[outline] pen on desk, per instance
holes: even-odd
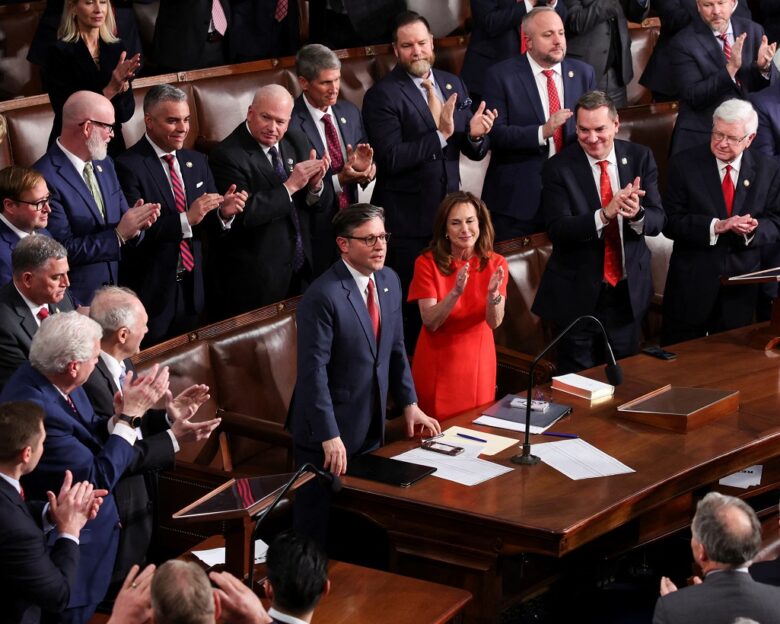
[[[479,442],[486,443],[487,443],[487,440],[483,439],[473,436],[461,433],[457,433],[456,435],[463,438]]]
[[[571,439],[577,439],[580,437],[575,434],[563,433],[557,432],[547,431],[540,434],[543,435]]]

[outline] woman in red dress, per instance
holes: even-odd
[[[469,192],[454,192],[444,198],[437,212],[431,245],[417,258],[407,300],[418,302],[423,323],[413,359],[412,370],[420,408],[427,414],[443,420],[471,408],[495,400],[496,358],[493,331],[502,321],[505,307],[507,261],[493,250],[494,231],[486,204]]]

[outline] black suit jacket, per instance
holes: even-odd
[[[597,235],[594,213],[602,207],[599,194],[587,157],[579,144],[573,144],[546,162],[542,172],[542,209],[550,239],[553,243],[553,251],[544,272],[532,309],[537,315],[551,320],[557,325],[566,325],[578,316],[594,313],[603,282],[604,240]],[[647,147],[625,141],[615,140],[615,151],[621,188],[639,176],[646,194],[642,201],[645,212],[643,234],[637,234],[625,220],[622,228],[624,264],[627,276],[629,296],[634,320],[641,321],[653,293],[650,264],[650,252],[644,240],[645,235],[657,235],[664,225],[664,214],[657,186],[657,169],[652,153]]]
[[[0,388],[1,390],[13,373],[27,360],[32,339],[39,326],[32,313],[11,281],[0,289]],[[76,305],[68,291],[60,303],[49,305],[51,313],[73,311]]]
[[[112,581],[117,583],[124,579],[133,564],[143,565],[154,531],[155,508],[154,503],[157,491],[157,471],[174,467],[175,461],[173,446],[168,434],[163,432],[167,429],[164,410],[151,410],[145,415],[142,430],[144,438],[136,442],[135,446],[139,452],[138,460],[130,466],[114,488],[114,496],[122,527]],[[118,390],[102,357],[100,357],[94,370],[83,386],[97,416],[106,420],[114,415],[113,398]],[[130,360],[126,360],[127,370],[134,370]]]
[[[291,199],[286,189],[275,173],[266,155],[243,122],[210,153],[209,160],[219,190],[224,193],[231,184],[236,184],[238,190],[248,190],[249,197],[243,212],[237,215],[229,231],[216,231],[216,240],[210,252],[209,261],[216,277],[214,289],[222,305],[222,316],[231,316],[284,299],[288,293],[292,276],[292,264],[295,246],[295,228],[292,215],[293,210],[297,211],[306,259],[312,264],[310,234],[311,213],[330,205],[333,196],[330,185],[324,185],[319,201],[311,206],[307,205],[307,188],[301,189]],[[307,138],[297,131],[288,130],[278,145],[285,168],[289,171],[299,162],[309,158],[310,149]]]
[[[300,27],[298,2],[288,2],[288,11],[286,17],[280,22],[273,17],[278,0],[231,0],[232,20],[229,40],[230,62],[236,63],[295,55],[300,45],[299,36]]]
[[[79,546],[68,538],[58,538],[48,550],[40,524],[43,502],[23,502],[18,492],[5,479],[0,479],[0,586],[0,600],[3,606],[3,622],[38,623],[42,610],[53,612],[62,611],[67,606],[72,588],[75,583],[79,559]]]

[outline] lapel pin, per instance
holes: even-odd
[[[191,168],[193,167],[193,163],[191,161],[187,161],[185,164],[185,165],[187,168]]]
[[[101,165],[97,165],[96,167],[98,172],[102,173],[103,170]]]
[[[445,88],[448,90],[452,90],[452,85],[450,83],[446,83]]]
[[[624,156],[621,160],[621,164],[623,165],[627,165],[628,163],[628,159],[625,157]]]
[[[383,287],[383,292],[387,293],[388,291],[389,293],[389,290],[386,286],[384,289]]]
[[[750,181],[746,179],[746,180],[743,181],[743,185],[746,187],[749,187],[750,185]]]
[[[346,117],[340,117],[340,121],[342,124],[346,124],[347,122],[348,121],[344,118]]]
[[[571,78],[573,78],[575,74],[573,73],[575,72],[570,70],[568,73],[568,77]]]

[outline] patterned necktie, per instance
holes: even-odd
[[[729,41],[727,33],[724,33],[717,36],[723,41],[723,51],[727,62],[731,60],[732,49],[731,45]]]
[[[94,174],[93,163],[90,161],[85,163],[83,171],[83,177],[90,192],[94,199],[100,213],[105,220],[106,215],[105,213],[105,209],[101,193],[96,179]]]
[[[541,70],[547,80],[547,88],[549,107],[549,115],[551,117],[555,113],[559,111],[561,107],[558,91],[553,78],[554,74],[553,70]],[[563,124],[554,130],[553,139],[556,153],[560,153],[564,145]]]
[[[288,14],[288,0],[277,0],[276,6],[274,14],[274,18],[277,22],[281,22]]]
[[[622,276],[622,257],[620,235],[618,228],[618,219],[616,215],[603,229],[605,247],[603,272],[605,281],[614,287],[619,281]],[[600,196],[602,208],[609,204],[613,197],[608,171],[608,161],[599,161],[598,164],[601,168],[600,181]]]
[[[722,183],[722,190],[728,218],[732,216],[735,190],[731,174],[732,169],[731,165],[726,165],[725,172]]]
[[[65,398],[68,404],[74,413],[74,414],[78,414],[78,411],[75,405],[75,404],[69,395],[65,395]]]
[[[291,217],[293,222],[295,233],[295,244],[292,267],[294,272],[299,271],[303,266],[305,259],[303,248],[303,244],[298,213],[294,202],[291,207]],[[273,168],[277,176],[282,183],[289,178],[282,164],[280,156],[276,146],[271,146],[268,152],[271,157]]]
[[[220,35],[224,35],[227,29],[227,19],[222,6],[220,0],[212,0],[211,18],[215,29]]]
[[[381,329],[380,324],[380,316],[378,307],[375,296],[376,291],[373,280],[369,278],[367,290],[367,297],[366,302],[375,338],[378,343]]]
[[[331,168],[334,173],[340,172],[344,167],[344,158],[341,149],[340,143],[338,139],[337,130],[329,113],[322,115],[322,120],[324,125],[328,152],[331,159]],[[346,208],[350,203],[349,190],[343,186],[338,198],[339,204],[339,210]]]
[[[43,306],[38,311],[36,315],[38,319],[42,322],[44,319],[48,318],[50,314],[48,308],[49,307]]]
[[[168,166],[173,194],[175,207],[180,214],[186,212],[186,200],[183,185],[181,179],[176,171],[174,164],[175,158],[172,154],[167,154],[162,156]],[[187,271],[193,271],[195,264],[194,257],[191,246],[189,241],[183,238],[179,244],[181,262],[183,267]]]
[[[119,386],[119,390],[122,390],[124,385],[127,373],[126,370],[126,366],[123,360],[120,364],[120,372],[118,378]]]

